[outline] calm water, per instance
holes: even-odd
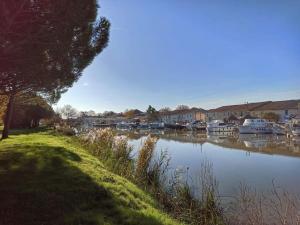
[[[163,150],[167,150],[171,158],[170,165],[172,170],[179,168],[185,172],[188,167],[190,180],[197,180],[197,175],[201,169],[201,165],[205,160],[213,164],[213,172],[218,182],[220,194],[224,196],[233,196],[241,182],[245,183],[258,190],[266,192],[272,188],[272,179],[278,185],[291,192],[300,195],[300,138],[289,139],[284,136],[262,135],[221,135],[215,136],[198,133],[184,132],[179,133],[171,132],[154,133],[159,138],[156,148],[157,153]],[[136,151],[148,133],[146,132],[127,132],[126,134],[129,138]]]

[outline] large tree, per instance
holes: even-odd
[[[159,114],[157,110],[153,107],[150,105],[149,105],[147,110],[146,112],[148,121],[153,122],[153,121],[157,121],[159,118]]]
[[[91,63],[95,56],[101,52],[107,45],[109,37],[109,31],[110,23],[104,17],[97,17],[97,0],[0,0],[0,95],[8,96],[8,101],[2,138],[7,138],[13,110],[14,97],[20,93],[36,93],[48,97],[49,100],[57,100],[62,92],[66,91],[81,76],[83,69]]]

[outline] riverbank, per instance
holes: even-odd
[[[102,224],[147,224],[151,225],[170,224],[179,224],[158,209],[157,204],[151,196],[127,180],[108,171],[98,159],[87,152],[74,138],[58,135],[46,130],[36,130],[34,131],[18,131],[13,133],[8,140],[0,141],[0,224],[6,225],[63,224],[89,224],[93,225]]]

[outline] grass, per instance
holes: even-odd
[[[41,129],[34,131],[16,131],[6,140],[0,142],[0,225],[47,225],[62,224],[74,225],[119,224],[143,224],[147,225],[174,224],[179,224],[157,208],[157,204],[153,198],[135,185],[127,180],[107,170],[103,164],[95,157],[90,154],[73,138],[54,134],[49,131]]]

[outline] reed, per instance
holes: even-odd
[[[140,184],[147,185],[149,184],[149,179],[148,175],[149,169],[151,165],[151,161],[152,161],[156,143],[157,142],[157,138],[153,137],[150,136],[152,135],[148,135],[141,148],[138,153],[138,156],[136,161],[135,176],[136,181]]]
[[[170,208],[166,209],[176,218],[188,224],[203,225],[219,225],[224,224],[223,213],[222,209],[219,203],[219,199],[217,191],[217,185],[212,172],[212,165],[207,162],[201,164],[200,174],[196,177],[199,178],[200,189],[200,193],[196,193],[194,189],[194,192],[191,187],[193,182],[189,182],[190,178],[188,173],[189,169],[188,167],[185,173],[179,170],[176,171],[173,180],[167,193],[167,197],[168,204],[164,204]]]

